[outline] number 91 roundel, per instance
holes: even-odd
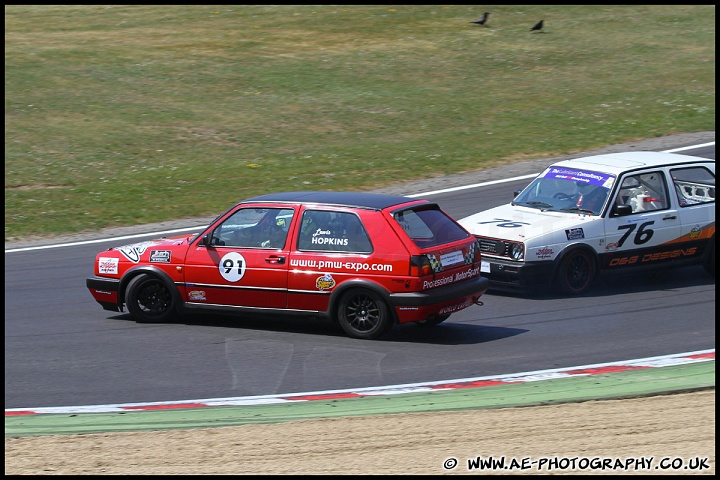
[[[230,282],[237,282],[241,280],[244,275],[246,267],[246,263],[244,258],[240,253],[234,252],[230,252],[223,256],[219,264],[219,269],[220,273],[224,279]]]

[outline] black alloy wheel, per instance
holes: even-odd
[[[363,289],[353,289],[343,295],[339,303],[337,313],[340,326],[351,338],[366,339],[374,339],[380,337],[392,327],[392,320],[387,305],[380,295],[372,291]]]
[[[172,293],[165,283],[159,278],[155,276],[147,274],[140,274],[132,279],[129,283],[126,290],[126,302],[128,310],[135,320],[140,323],[153,322],[164,322],[174,317],[176,308],[175,301]]]
[[[577,249],[566,255],[563,259],[558,271],[557,280],[557,285],[563,293],[570,295],[579,295],[589,290],[595,278],[597,271],[596,264],[593,257],[587,250]]]

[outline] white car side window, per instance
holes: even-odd
[[[680,206],[684,207],[697,204],[715,202],[715,177],[706,167],[692,167],[691,168],[675,169],[671,170],[671,174]]]
[[[653,172],[628,176],[624,178],[619,189],[616,204],[621,205],[631,205],[633,213],[660,210],[669,208],[665,178],[663,172]]]

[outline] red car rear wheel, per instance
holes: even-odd
[[[350,337],[362,339],[374,339],[380,337],[392,327],[392,320],[387,306],[383,299],[377,293],[363,289],[353,289],[342,296],[337,311],[338,321],[343,329]]]

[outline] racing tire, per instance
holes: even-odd
[[[344,293],[339,302],[337,310],[337,321],[348,336],[358,339],[375,339],[386,333],[394,325],[387,305],[380,295],[370,290],[362,289],[354,289]]]
[[[438,325],[446,320],[450,317],[450,313],[446,315],[439,315],[433,318],[429,319],[422,320],[414,323],[419,326],[424,327],[429,327]]]
[[[709,249],[706,259],[703,264],[703,267],[710,276],[715,277],[715,237],[713,236],[709,241],[708,247]]]
[[[147,274],[141,274],[131,279],[126,290],[126,302],[128,310],[137,323],[160,323],[165,322],[173,318],[176,313],[176,303],[173,293],[161,279],[155,276]]]
[[[589,290],[595,279],[597,272],[597,266],[592,254],[586,250],[580,249],[576,249],[566,254],[560,263],[556,279],[556,283],[562,293],[569,295],[579,295],[584,293]]]

